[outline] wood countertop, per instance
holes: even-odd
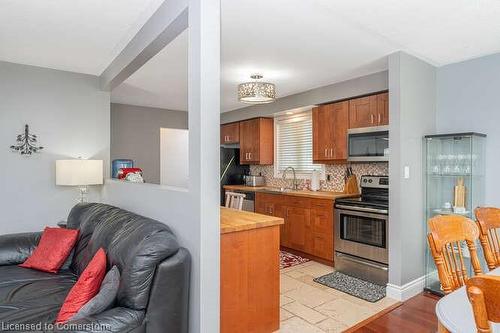
[[[306,190],[298,191],[287,191],[283,192],[277,191],[277,188],[264,186],[262,187],[254,187],[242,185],[225,185],[223,189],[236,191],[259,192],[272,194],[283,195],[296,196],[313,198],[320,199],[327,199],[334,200],[340,198],[354,197],[358,197],[360,194],[347,194],[342,192],[324,191],[310,191]]]
[[[221,207],[220,212],[220,229],[222,234],[241,231],[261,228],[284,224],[284,220],[281,218],[265,215],[244,211],[239,211],[239,210]]]

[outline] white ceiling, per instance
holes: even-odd
[[[187,76],[188,62],[188,32],[187,30],[182,33],[159,53],[144,65],[124,82],[112,91],[111,99],[113,103],[127,104],[186,111],[187,107],[188,96],[187,92],[188,88]]]
[[[157,9],[164,0],[0,0],[0,60],[88,74],[99,75],[110,63]]]
[[[494,0],[317,0],[313,1],[293,0],[222,0],[222,112],[246,106],[236,100],[237,84],[247,80],[252,73],[259,72],[268,80],[276,84],[279,97],[386,69],[386,56],[394,51],[402,50],[420,57],[437,66],[456,62],[500,51],[500,0]],[[94,74],[100,73],[158,6],[161,0],[44,0],[3,0],[0,4],[0,59],[9,61]],[[112,93],[112,100],[118,102],[183,110],[187,110],[187,33],[183,34]]]

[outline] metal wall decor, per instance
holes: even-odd
[[[37,135],[31,134],[29,132],[29,126],[25,124],[24,134],[19,134],[17,137],[16,144],[11,146],[10,149],[14,152],[18,152],[22,155],[30,155],[38,152],[45,147],[37,146]]]

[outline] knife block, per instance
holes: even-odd
[[[344,189],[343,193],[348,194],[360,194],[359,187],[356,175],[352,175],[348,177],[345,183]]]

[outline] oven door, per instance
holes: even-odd
[[[381,263],[388,264],[388,215],[370,212],[364,212],[338,208],[336,209],[335,230],[335,251],[367,259]]]

